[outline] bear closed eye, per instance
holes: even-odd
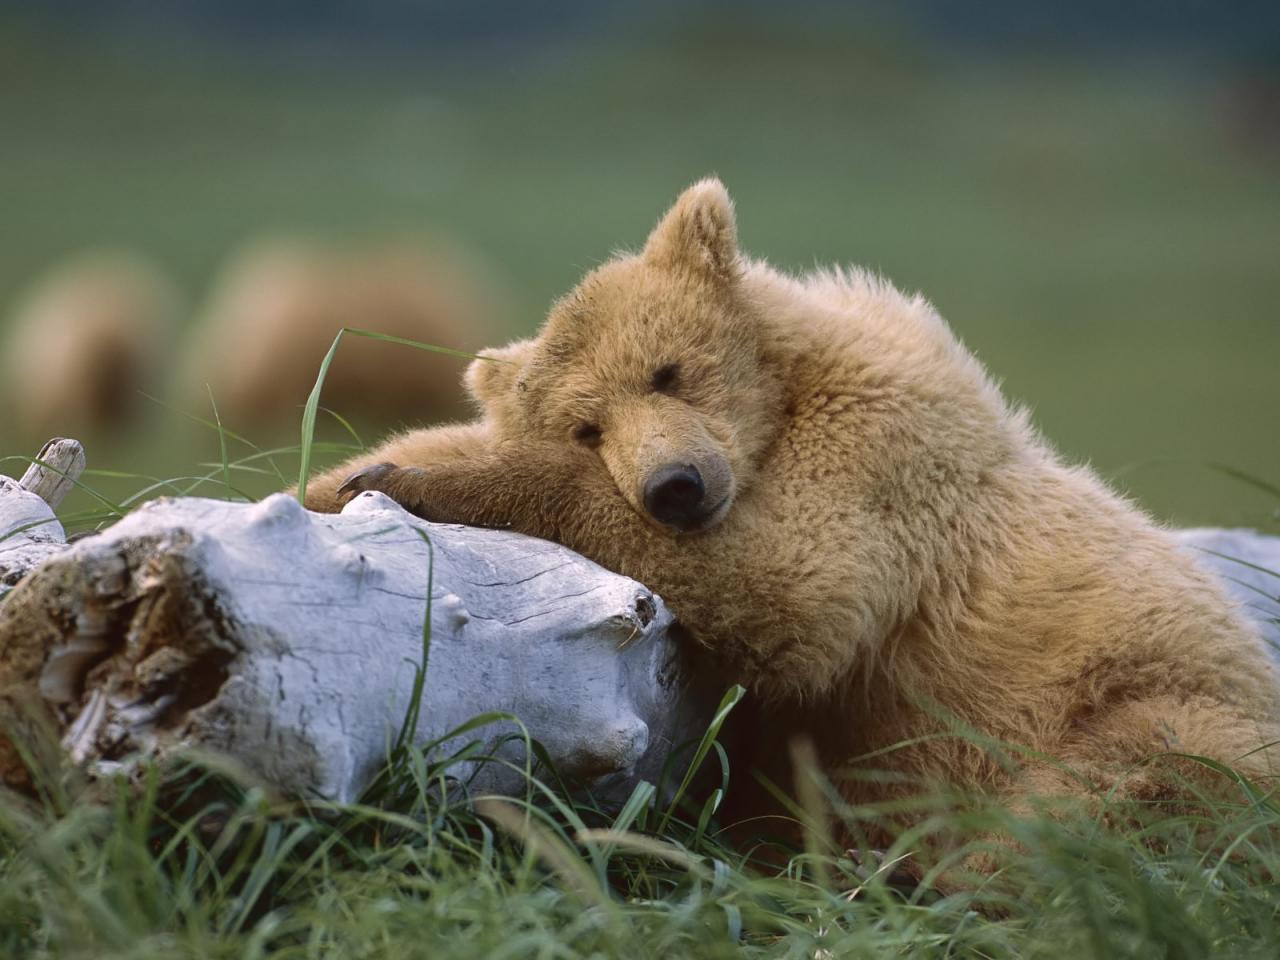
[[[675,363],[669,363],[660,367],[654,372],[651,382],[652,390],[661,393],[670,393],[674,391],[679,379],[679,365]]]

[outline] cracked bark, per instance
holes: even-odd
[[[254,505],[186,498],[152,501],[104,532],[64,548],[24,578],[0,607],[0,691],[35,699],[73,761],[100,771],[193,747],[225,754],[284,792],[352,801],[379,771],[409,706],[416,665],[421,662],[431,569],[429,658],[415,742],[433,742],[481,712],[500,711],[517,715],[566,777],[590,784],[601,800],[623,800],[640,778],[656,781],[672,746],[702,733],[712,698],[696,692],[666,606],[646,588],[559,547],[511,533],[425,523],[379,494],[363,494],[338,515],[312,514],[281,493]],[[519,791],[522,778],[499,764],[453,770],[483,791]],[[444,746],[450,750],[475,737],[495,744],[519,728],[502,721]],[[22,784],[15,744],[0,737],[0,763],[9,782]],[[500,752],[515,763],[523,762],[523,743],[507,740]]]

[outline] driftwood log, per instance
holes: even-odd
[[[255,505],[193,498],[153,500],[104,532],[69,546],[30,573],[0,606],[0,688],[35,689],[52,712],[73,760],[107,770],[131,757],[161,757],[191,746],[223,753],[287,793],[353,801],[381,768],[411,701],[430,599],[428,660],[414,743],[433,742],[482,712],[513,713],[546,749],[561,775],[588,784],[602,801],[624,798],[640,778],[656,782],[673,747],[705,729],[707,698],[691,695],[689,673],[667,609],[648,589],[560,547],[512,533],[425,523],[379,494],[361,494],[339,515],[311,514],[287,495],[276,494]],[[518,765],[525,748],[512,722],[497,722],[442,745],[443,751],[479,738]],[[520,774],[500,764],[463,765],[451,773],[486,791],[520,790]]]
[[[1176,536],[1185,548],[1191,551],[1198,561],[1219,576],[1229,592],[1251,619],[1258,623],[1274,660],[1280,663],[1280,537],[1263,535],[1253,530],[1244,529],[1194,528],[1176,532]]]
[[[84,450],[78,441],[59,438],[47,442],[19,482],[0,475],[0,599],[27,573],[61,550],[66,544],[65,531],[54,513],[85,467]]]
[[[430,600],[429,647],[414,742],[435,742],[479,713],[514,713],[544,746],[562,774],[590,784],[604,801],[624,797],[640,778],[655,782],[674,746],[702,734],[717,691],[697,688],[667,608],[651,591],[556,545],[510,533],[425,523],[376,492],[360,495],[339,515],[311,514],[282,494],[252,505],[192,498],[153,500],[104,532],[68,546],[43,492],[54,499],[84,461],[66,444],[41,455],[58,469],[29,472],[21,484],[0,478],[0,585],[22,581],[0,604],[0,715],[17,738],[24,736],[15,701],[26,699],[47,712],[73,761],[101,770],[194,747],[226,754],[282,791],[345,801],[355,799],[381,767],[411,702]],[[1248,531],[1192,530],[1177,534],[1187,549],[1218,575],[1280,651],[1280,539]],[[483,791],[519,790],[522,778],[509,768],[490,764],[453,771]],[[0,733],[0,772],[20,783],[22,746]],[[441,745],[444,751],[473,738],[494,745],[519,727],[498,722]],[[506,739],[498,751],[515,765],[524,761],[522,741]]]

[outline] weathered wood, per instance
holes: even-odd
[[[74,544],[25,580],[0,607],[0,661],[38,665],[37,688],[59,715],[73,759],[107,766],[133,756],[161,756],[192,746],[225,753],[287,792],[352,801],[379,769],[410,702],[430,595],[430,650],[415,742],[434,741],[481,712],[506,711],[519,717],[567,777],[592,782],[600,796],[622,798],[640,777],[655,781],[673,745],[702,731],[707,698],[690,696],[690,679],[664,603],[639,583],[608,572],[559,546],[510,533],[424,523],[378,493],[360,495],[338,516],[309,513],[279,493],[255,505],[189,498],[152,501],[101,534]],[[521,777],[485,764],[474,787],[489,790],[520,789]],[[507,721],[465,738],[491,741],[518,729]],[[520,763],[524,745],[508,741],[501,754]]]
[[[1248,529],[1193,528],[1176,532],[1176,536],[1185,547],[1192,551],[1198,562],[1218,576],[1249,617],[1259,624],[1274,659],[1280,664],[1280,537],[1264,535]]]
[[[19,482],[24,489],[38,496],[55,510],[74,486],[86,465],[85,453],[79,441],[63,438],[55,438],[46,443]]]
[[[42,498],[25,490],[18,482],[6,477],[0,477],[0,598],[4,597],[6,593],[28,573],[59,552],[66,546],[65,532],[53,511]]]
[[[78,441],[58,438],[45,444],[36,459],[49,466],[32,463],[19,482],[0,475],[0,597],[4,596],[22,577],[63,548],[66,543],[65,532],[54,512],[85,467],[84,450]]]

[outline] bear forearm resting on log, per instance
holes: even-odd
[[[807,734],[832,777],[863,755],[910,740],[866,763],[901,775],[896,782],[855,778],[839,784],[851,801],[875,801],[932,783],[989,791],[1016,801],[1021,794],[1118,788],[1118,794],[1161,798],[1170,786],[1133,765],[1161,750],[1201,754],[1260,776],[1269,773],[1278,724],[1276,679],[1258,633],[1170,535],[1084,468],[1065,465],[1000,391],[927,302],[861,270],[830,270],[793,278],[739,253],[732,204],[720,182],[708,179],[688,189],[652,232],[642,252],[609,260],[554,306],[540,334],[473,361],[466,382],[483,415],[476,423],[409,433],[314,480],[306,505],[332,511],[361,490],[379,490],[426,519],[506,528],[557,541],[660,592],[693,636],[776,717],[770,743]],[[938,735],[963,729],[1031,748],[1076,769],[1082,781],[1031,761],[1012,771],[969,738]]]

